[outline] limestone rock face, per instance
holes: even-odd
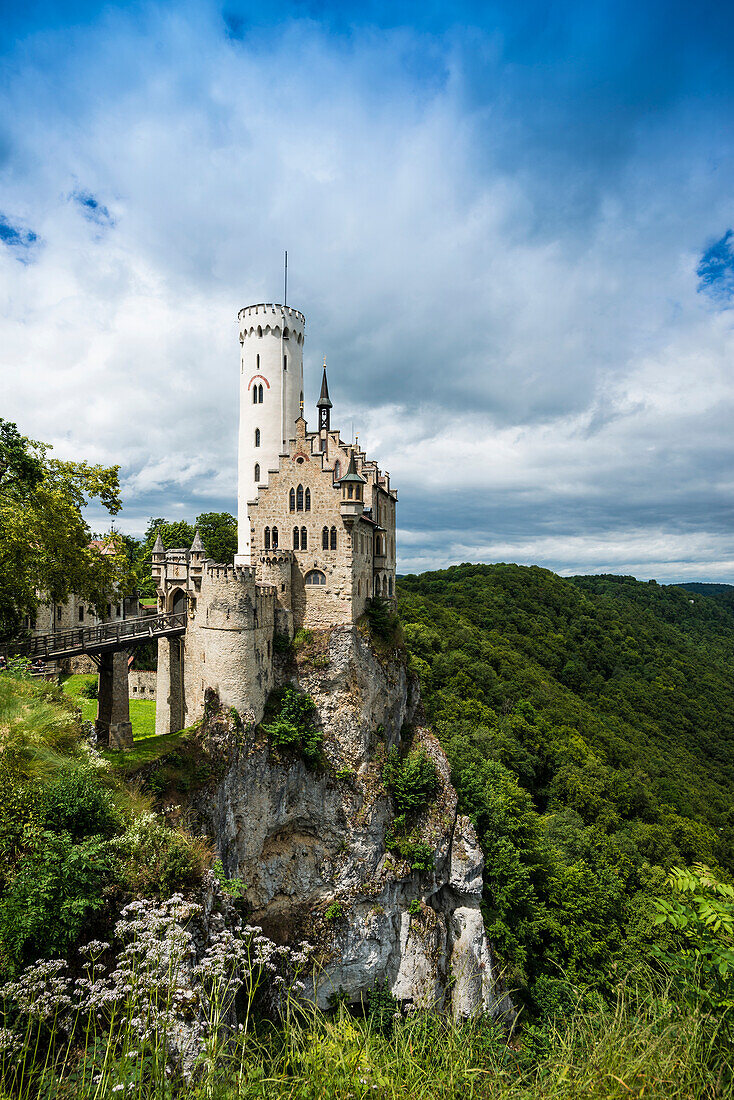
[[[413,725],[420,698],[398,654],[379,657],[357,627],[334,628],[281,673],[281,679],[309,693],[317,705],[317,720],[324,733],[325,767],[310,771],[296,754],[273,752],[262,731],[236,734],[224,721],[210,723],[209,735],[227,740],[230,766],[214,790],[198,795],[195,804],[217,842],[226,872],[247,882],[252,923],[262,925],[264,933],[279,942],[308,941],[319,948],[321,964],[314,981],[314,998],[324,1008],[336,994],[355,1002],[377,983],[385,983],[401,1002],[452,1010],[459,1017],[482,1011],[502,1012],[511,1007],[501,990],[480,909],[483,859],[470,821],[457,814],[457,802],[444,752],[430,730]],[[417,871],[387,847],[395,809],[381,779],[382,764],[391,746],[422,747],[435,762],[440,788],[410,834],[431,846],[433,870]]]

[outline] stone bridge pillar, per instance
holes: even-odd
[[[156,709],[156,734],[165,734],[179,731],[184,728],[185,719],[184,658],[185,645],[183,637],[165,637],[158,640],[158,651]]]
[[[128,655],[126,651],[112,652],[100,655],[98,701],[98,711],[95,726],[98,742],[108,745],[112,749],[131,749],[133,745],[132,727],[129,716]]]

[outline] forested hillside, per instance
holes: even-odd
[[[487,927],[517,979],[539,1000],[548,981],[564,972],[575,981],[597,986],[611,980],[615,970],[644,956],[656,938],[651,902],[670,866],[701,861],[730,874],[734,866],[734,612],[726,603],[677,588],[612,576],[561,578],[543,569],[503,565],[465,565],[400,580],[400,611],[413,669],[420,675],[427,714],[446,747],[464,807],[475,819],[487,858]]]

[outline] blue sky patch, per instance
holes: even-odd
[[[100,226],[113,226],[115,222],[107,207],[99,202],[90,192],[82,191],[75,191],[71,197],[75,203],[79,206],[86,219]]]
[[[17,251],[16,258],[24,263],[29,261],[29,251],[38,239],[37,234],[11,222],[4,214],[0,213],[0,242]]]
[[[717,299],[734,297],[734,231],[728,229],[722,238],[704,252],[697,269],[699,284],[698,289]]]

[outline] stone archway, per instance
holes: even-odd
[[[180,588],[174,588],[169,596],[170,611],[177,614],[186,613],[187,609],[187,597],[185,592]]]

